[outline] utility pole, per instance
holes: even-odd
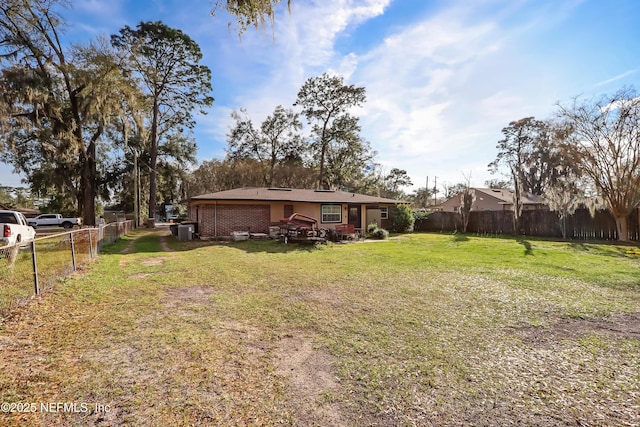
[[[436,206],[437,202],[436,196],[437,190],[437,176],[435,176],[434,179],[434,206]]]
[[[428,192],[429,188],[429,179],[428,174],[426,178],[425,196],[425,208],[427,207],[429,200]]]

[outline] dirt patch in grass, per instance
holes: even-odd
[[[133,250],[135,242],[138,239],[133,239],[127,243],[127,246],[120,252],[123,254],[129,254],[133,252]]]
[[[126,268],[130,259],[130,258],[123,256],[133,253],[134,246],[137,239],[142,236],[138,236],[131,240],[130,240],[121,252],[122,257],[121,255],[119,262],[119,266],[121,270],[122,269]]]
[[[520,328],[518,332],[522,335],[523,343],[534,346],[548,346],[559,342],[565,339],[576,339],[596,333],[601,334],[609,334],[623,339],[640,340],[640,312],[616,315],[605,319],[576,319],[564,320],[551,325],[542,327],[532,326]]]
[[[142,261],[140,263],[144,266],[159,266],[164,264],[165,260],[164,258],[159,257],[155,257],[153,258],[149,258]]]
[[[123,256],[122,256],[119,261],[119,268],[122,270],[126,268],[128,264],[128,259]]]
[[[285,335],[280,341],[275,354],[276,373],[286,378],[288,382],[288,390],[287,395],[298,425],[304,426],[313,425],[330,425],[334,426],[347,425],[342,418],[338,404],[329,400],[331,393],[338,390],[339,386],[333,367],[333,357],[327,352],[318,348],[314,348],[313,339],[298,333]]]
[[[198,285],[196,286],[192,286],[180,288],[168,289],[165,291],[166,297],[164,300],[164,305],[171,307],[177,307],[185,304],[192,305],[205,305],[209,304],[210,296],[215,293],[215,289],[209,286],[203,285]]]
[[[145,278],[151,275],[148,273],[137,273],[135,274],[129,275],[128,278],[134,279],[138,279]]]
[[[159,240],[160,244],[161,247],[164,252],[174,252],[174,250],[169,247],[167,243],[167,236],[169,235],[161,235]]]

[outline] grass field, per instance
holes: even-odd
[[[388,241],[319,246],[286,245],[268,240],[231,243],[177,242],[164,231],[138,231],[106,249],[97,262],[36,299],[0,328],[0,396],[14,413],[0,412],[0,425],[111,425],[320,425],[542,425],[640,425],[640,255],[628,254],[629,246],[442,234],[399,235]]]

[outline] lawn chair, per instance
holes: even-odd
[[[359,233],[355,230],[355,226],[352,224],[339,224],[335,226],[335,230],[339,241],[346,240],[359,240]]]

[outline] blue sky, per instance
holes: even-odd
[[[430,187],[437,175],[438,184],[454,185],[469,176],[474,187],[493,177],[487,170],[487,164],[495,159],[500,132],[510,121],[531,115],[541,119],[550,117],[557,102],[568,102],[575,96],[585,97],[614,92],[627,85],[640,89],[640,1],[629,0],[292,0],[291,13],[279,6],[274,28],[261,31],[250,30],[240,38],[227,26],[231,18],[222,12],[211,17],[211,1],[109,0],[72,0],[73,9],[62,12],[69,22],[68,38],[82,43],[100,35],[112,35],[125,25],[135,27],[140,21],[157,20],[184,31],[202,47],[204,64],[211,67],[214,103],[207,116],[199,117],[195,133],[199,161],[224,157],[231,112],[244,107],[257,124],[261,122],[280,104],[290,108],[304,80],[328,72],[341,74],[349,84],[366,87],[367,103],[353,112],[361,118],[362,134],[378,153],[378,160],[386,172],[393,168],[405,169],[415,183],[413,189],[424,186],[428,175]],[[19,185],[19,178],[10,174],[12,167],[0,163],[0,185]]]

